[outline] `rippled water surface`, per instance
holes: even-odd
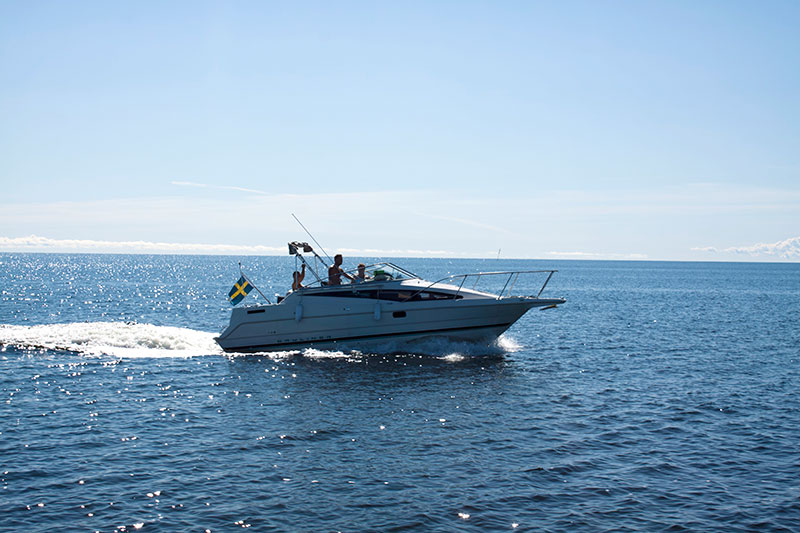
[[[559,268],[543,296],[564,296],[569,302],[555,310],[529,312],[491,349],[432,340],[419,346],[388,346],[379,353],[304,351],[251,356],[223,356],[212,339],[228,320],[227,291],[239,275],[236,257],[0,254],[0,531],[50,531],[59,528],[98,531],[368,530],[555,531],[639,530],[800,531],[800,265],[563,261],[398,260],[427,279],[480,270]],[[293,265],[285,258],[253,257],[242,262],[266,295],[285,290]],[[537,293],[541,278],[518,283],[515,293]]]

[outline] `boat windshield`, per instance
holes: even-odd
[[[357,276],[358,272],[358,267],[343,271],[357,280],[352,283],[367,283],[375,281],[384,281],[408,279],[420,279],[417,275],[390,262],[382,262],[366,265],[365,272],[365,277],[363,281],[359,280]],[[316,281],[307,285],[307,287],[322,286],[327,286],[327,280]],[[342,284],[347,285],[351,283],[344,275],[342,277]]]

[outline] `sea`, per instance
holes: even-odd
[[[0,530],[9,531],[400,531],[800,531],[800,264],[762,263],[396,259],[397,263],[429,280],[467,272],[557,269],[541,296],[567,298],[557,309],[530,310],[490,348],[436,339],[411,345],[389,344],[371,354],[346,347],[336,351],[306,350],[249,355],[224,354],[213,340],[230,319],[227,293],[240,275],[239,265],[262,293],[251,292],[243,306],[287,291],[295,265],[291,257],[257,257],[2,253],[0,267]],[[512,292],[536,295],[544,281],[541,274],[521,275]],[[503,276],[488,276],[480,281],[502,288]],[[345,258],[346,267],[372,258]]]

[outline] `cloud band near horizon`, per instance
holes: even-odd
[[[692,251],[696,251],[716,253],[730,253],[742,255],[759,256],[764,255],[769,256],[780,257],[786,259],[791,259],[800,258],[800,236],[797,236],[773,243],[758,243],[751,245],[730,247],[721,249],[712,246],[692,248]]]
[[[83,239],[56,239],[35,235],[20,237],[0,237],[0,252],[109,253],[243,255],[283,255],[288,252],[285,246],[226,244],[158,242],[141,240],[129,241],[118,241]],[[800,236],[773,243],[758,243],[747,246],[730,247],[722,249],[712,246],[691,248],[694,252],[723,253],[740,255],[778,257],[791,260],[800,258]],[[468,257],[467,255],[445,250],[350,248],[336,249],[334,253],[342,253],[353,256],[376,257]],[[620,254],[574,251],[551,251],[544,254],[545,258],[558,259],[611,260],[648,260],[647,254]]]

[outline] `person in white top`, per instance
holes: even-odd
[[[357,272],[353,281],[353,283],[362,283],[371,278],[366,277],[365,266],[363,263],[360,263],[357,268]]]

